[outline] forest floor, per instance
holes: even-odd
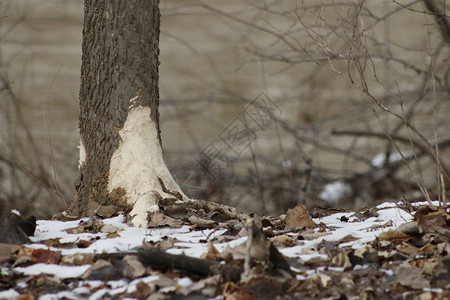
[[[132,227],[124,215],[102,219],[98,218],[69,221],[39,220],[30,244],[22,245],[0,244],[0,299],[203,299],[348,299],[450,299],[450,216],[449,209],[427,207],[425,203],[387,203],[356,211],[321,210],[311,216],[301,205],[278,217],[261,217],[254,215],[245,222],[234,220],[188,220],[169,223],[165,218],[165,226],[145,229]]]

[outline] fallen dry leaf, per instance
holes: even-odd
[[[331,286],[332,284],[332,280],[330,276],[320,273],[313,273],[309,275],[308,275],[306,279],[308,282],[308,280],[312,281],[321,288],[327,288]]]
[[[224,300],[252,300],[256,298],[251,293],[243,291],[241,291],[237,285],[231,282],[227,282],[224,286],[222,296],[223,294]]]
[[[436,248],[436,246],[432,244],[427,244],[420,248],[420,252],[421,251],[423,255],[431,255],[435,252]]]
[[[53,251],[45,249],[34,249],[31,254],[31,260],[36,263],[58,264],[59,264],[61,257],[61,252],[59,251]]]
[[[106,238],[112,238],[121,237],[119,236],[121,235],[116,232],[111,232],[113,233],[108,233],[106,236]]]
[[[10,259],[12,254],[19,251],[19,249],[23,246],[11,244],[0,243],[0,265],[2,265],[2,264]]]
[[[220,260],[220,255],[219,251],[215,248],[213,243],[210,240],[207,245],[207,252],[202,254],[201,257],[201,258],[209,260],[217,261]]]
[[[52,238],[54,239],[50,239],[40,242],[42,243],[49,247],[59,247],[60,245],[60,238]]]
[[[443,209],[435,209],[428,206],[423,206],[418,209],[414,215],[414,220],[416,220],[423,231],[430,232],[443,232],[450,233],[450,228],[449,223],[450,217],[450,213]]]
[[[124,265],[121,270],[121,272],[125,277],[129,278],[133,278],[133,279],[144,275],[146,271],[146,269],[144,266],[138,259],[135,255],[127,255],[123,258],[122,263],[123,261]]]
[[[344,268],[344,270],[350,269],[352,268],[352,264],[350,261],[348,254],[344,252],[340,252],[335,256],[333,256],[331,261],[331,265],[335,267],[340,267]]]
[[[88,253],[78,253],[70,255],[66,255],[61,258],[60,264],[65,265],[70,265],[77,266],[89,264],[93,264],[94,260],[94,254]]]
[[[293,246],[294,242],[292,238],[286,235],[280,235],[270,239],[271,242],[277,247],[289,247]]]
[[[79,240],[77,244],[77,247],[80,248],[88,248],[93,242],[85,240]]]
[[[288,230],[296,228],[313,228],[317,227],[317,224],[312,220],[306,207],[300,204],[298,205],[292,209],[288,209],[286,216],[285,223],[286,223],[285,228],[285,230]]]
[[[408,243],[403,242],[403,243],[397,246],[396,249],[397,251],[410,255],[414,256],[415,255],[419,252],[419,248],[416,247]]]
[[[382,224],[376,224],[366,228],[363,230],[374,231],[380,229],[386,228],[388,227],[392,227],[393,223],[392,220],[387,221],[386,223]]]
[[[390,229],[390,230],[382,232],[378,237],[379,241],[385,241],[398,242],[402,242],[410,239],[410,237],[404,233],[396,230]]]
[[[137,299],[148,299],[148,298],[151,294],[155,292],[155,290],[153,287],[153,285],[146,284],[145,282],[141,281],[139,281],[136,285],[136,290],[132,293],[132,297],[136,298]]]
[[[313,240],[319,238],[323,236],[331,235],[333,233],[327,232],[315,232],[311,230],[311,232],[301,232],[303,233],[299,234],[299,238],[306,240]]]
[[[183,223],[182,221],[171,217],[169,217],[158,211],[150,214],[149,215],[150,220],[148,224],[149,229],[150,228],[155,227],[161,227],[166,226],[176,228],[182,227]]]
[[[439,262],[436,258],[432,258],[424,261],[423,264],[422,268],[424,273],[429,275],[433,274],[433,273],[435,269],[439,264]]]
[[[169,249],[174,247],[175,245],[175,240],[173,237],[163,236],[159,241],[155,242],[151,242],[151,243],[155,248],[163,250]]]
[[[209,228],[213,226],[216,222],[213,220],[209,220],[197,217],[193,215],[189,217],[188,220],[191,224],[196,226],[196,228]]]
[[[104,233],[116,233],[120,231],[123,231],[123,229],[109,224],[105,224],[101,227],[100,231]]]
[[[422,275],[422,271],[420,269],[414,268],[407,262],[404,262],[394,269],[394,273],[397,277],[399,281],[402,285],[417,289],[429,288],[430,284],[428,280]]]

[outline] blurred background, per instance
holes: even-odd
[[[444,199],[450,168],[450,45],[449,10],[441,0],[400,1],[325,1],[319,0],[291,1],[275,0],[185,1],[165,0],[161,2],[160,71],[160,115],[165,160],[173,175],[188,196],[232,205],[244,211],[265,214],[279,214],[300,203],[312,210],[316,207],[359,208],[384,201]],[[78,96],[80,80],[83,2],[72,0],[3,0],[0,7],[0,214],[13,208],[45,219],[64,209],[75,195],[74,184],[78,170]],[[233,144],[238,129],[246,129],[237,148]],[[264,122],[256,122],[255,115],[260,116]]]

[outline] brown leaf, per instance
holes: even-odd
[[[409,240],[410,238],[410,237],[402,232],[396,230],[390,229],[390,230],[382,232],[379,236],[378,239],[381,241],[391,241],[393,242],[398,241],[402,241]]]
[[[50,239],[40,242],[42,243],[49,247],[59,247],[60,245],[60,238],[52,238],[54,239]]]
[[[61,252],[59,251],[56,252],[54,251],[43,249],[35,249],[31,254],[31,258],[33,262],[37,263],[58,264],[60,264],[59,263],[61,259]]]
[[[403,242],[403,243],[397,246],[396,249],[397,251],[410,255],[415,256],[418,252],[419,250],[420,249],[408,243]]]
[[[209,220],[197,217],[193,215],[188,218],[188,221],[197,228],[210,228],[212,227],[217,223],[213,220]]]
[[[307,228],[313,228],[317,227],[317,224],[312,220],[306,207],[300,204],[295,207],[296,208],[290,209],[288,209],[285,221],[286,223],[285,230],[287,230],[300,227]]]
[[[132,293],[132,297],[138,299],[147,299],[154,291],[153,285],[149,285],[143,282],[144,281],[139,281],[136,285],[136,290]]]
[[[226,282],[223,289],[223,294],[224,300],[253,300],[256,298],[251,293],[243,291],[241,291],[237,285],[231,282]]]
[[[213,243],[210,240],[207,245],[207,252],[201,255],[201,258],[209,260],[217,261],[220,260],[220,255],[219,251],[215,248]]]
[[[116,233],[120,231],[123,231],[123,229],[109,224],[105,224],[101,227],[100,231],[104,233]]]
[[[111,232],[113,233],[108,233],[106,236],[106,238],[112,238],[121,237],[119,236],[121,235],[116,232]]]
[[[88,248],[92,243],[91,241],[83,240],[79,240],[77,244],[77,247],[80,248]]]
[[[386,223],[382,224],[376,224],[369,227],[362,229],[365,230],[370,231],[374,231],[379,229],[388,228],[386,227],[391,227],[393,224],[392,220],[387,221]]]
[[[85,231],[83,227],[81,226],[77,226],[79,227],[69,228],[65,229],[64,231],[70,234],[77,234],[84,233]]]
[[[448,223],[450,219],[450,214],[444,209],[434,209],[427,206],[423,206],[417,210],[414,216],[414,220],[416,220],[421,228],[425,231],[429,232],[438,231],[438,232],[443,231],[448,232],[450,229]]]
[[[165,250],[172,248],[175,246],[175,239],[171,237],[165,236],[164,236],[154,244],[154,247],[158,249]]]
[[[308,281],[313,282],[317,287],[322,288],[329,288],[332,284],[332,280],[330,276],[324,274],[318,273],[313,273],[308,275],[305,281],[307,282]]]
[[[0,243],[0,265],[3,265],[4,262],[8,261],[11,257],[12,254],[18,251],[21,247],[20,245],[8,244]]]
[[[353,268],[352,267],[352,263],[351,263],[348,255],[344,252],[341,252],[339,253],[331,259],[331,265],[335,267],[340,267],[344,268],[344,270]]]
[[[138,259],[135,255],[126,255],[123,259],[122,261],[124,264],[121,269],[121,271],[122,275],[128,278],[136,278],[144,275],[146,270],[144,266]]]
[[[294,242],[292,238],[286,235],[280,235],[270,239],[275,246],[278,247],[292,247]]]
[[[432,258],[424,261],[423,264],[422,268],[424,273],[429,275],[433,274],[433,273],[435,269],[439,264],[439,262],[436,258]]]
[[[303,232],[298,236],[302,239],[307,240],[314,240],[323,236],[331,235],[333,233],[329,232],[315,232],[311,230],[312,231],[308,232],[309,230],[305,231],[307,232]]]
[[[423,276],[421,270],[413,267],[407,262],[404,262],[394,269],[394,273],[397,277],[399,281],[402,285],[417,289],[429,288],[430,284],[428,280]]]
[[[87,254],[81,253],[78,253],[70,255],[66,255],[61,258],[60,264],[65,265],[70,265],[77,266],[89,264],[93,264],[94,260],[94,254],[86,253]]]
[[[149,228],[156,227],[160,227],[165,226],[178,228],[182,226],[183,222],[180,220],[169,217],[158,211],[150,214],[149,215],[150,222],[149,220],[148,225]]]

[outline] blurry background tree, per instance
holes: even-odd
[[[432,0],[392,1],[247,1],[168,1],[161,2],[160,106],[163,143],[167,165],[187,196],[226,203],[248,211],[278,214],[298,203],[304,203],[310,208],[317,206],[359,207],[384,201],[443,198],[448,185],[450,132],[450,74],[449,11],[445,1]],[[79,76],[81,51],[82,1],[5,1],[0,10],[0,92],[0,208],[4,211],[14,207],[45,217],[65,208],[74,195],[73,180],[77,175],[78,113]],[[251,128],[256,138],[239,155],[225,146],[219,150],[229,157],[225,164],[216,164],[218,156],[203,155],[214,140],[220,139],[239,117],[245,123],[246,108],[262,91],[284,114],[273,116],[270,126],[257,130]]]

